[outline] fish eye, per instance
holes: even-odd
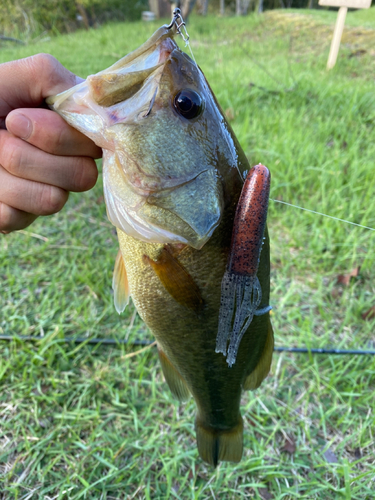
[[[201,112],[203,108],[203,103],[202,99],[198,93],[192,90],[181,90],[175,97],[173,103],[176,110],[179,114],[188,119],[192,119],[198,116]]]

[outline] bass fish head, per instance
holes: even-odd
[[[203,74],[189,56],[180,50],[174,40],[172,31],[163,26],[147,42],[106,70],[92,76],[77,86],[47,100],[51,107],[103,149],[103,168],[104,190],[108,217],[117,228],[140,240],[157,243],[184,243],[200,250],[219,224],[226,204],[228,179],[238,178],[238,166],[237,145],[233,136]]]

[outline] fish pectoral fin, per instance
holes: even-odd
[[[272,326],[270,320],[268,320],[268,332],[266,342],[263,350],[262,355],[256,367],[251,374],[246,377],[243,387],[244,390],[254,390],[258,388],[263,380],[268,374],[270,370],[272,359],[273,352],[274,348],[274,338]]]
[[[123,312],[127,305],[128,304],[130,295],[129,290],[127,275],[125,265],[122,254],[120,248],[116,258],[113,275],[112,286],[114,293],[114,302],[116,310],[119,314]]]
[[[201,421],[198,414],[195,424],[198,450],[201,457],[204,461],[216,467],[219,461],[239,462],[241,460],[243,451],[243,424],[242,417],[239,415],[239,420],[237,425],[231,429],[227,430],[220,430],[205,426]]]
[[[144,254],[143,260],[151,266],[165,288],[172,297],[179,303],[198,312],[203,305],[203,300],[199,288],[191,276],[170,251],[164,247],[156,261]]]
[[[159,357],[161,364],[163,373],[166,381],[173,395],[180,401],[187,401],[190,397],[190,392],[183,378],[173,365],[167,356],[162,349],[158,345],[158,351]]]

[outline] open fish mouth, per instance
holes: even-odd
[[[134,60],[131,59],[118,69],[116,65],[120,65],[121,61],[112,67],[111,71],[107,71],[103,74],[101,73],[88,77],[87,81],[90,88],[91,95],[95,102],[101,106],[107,107],[112,106],[129,99],[141,89],[146,79],[153,76],[153,73],[163,66],[168,59],[172,51],[177,47],[174,41],[170,38],[164,38],[155,46],[153,45],[141,55]]]
[[[124,57],[107,69],[89,77],[83,82],[62,93],[47,98],[46,102],[72,125],[90,137],[103,148],[112,147],[108,142],[98,136],[104,136],[104,129],[119,123],[132,123],[138,118],[147,115],[153,105],[164,66],[175,49],[179,50],[170,31],[163,27],[154,33],[152,37],[140,47]]]

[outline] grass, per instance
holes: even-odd
[[[193,424],[195,411],[193,402],[178,406],[163,381],[155,352],[152,348],[132,357],[127,357],[137,347],[73,345],[60,342],[64,335],[112,337],[131,340],[152,338],[132,307],[120,318],[112,305],[111,275],[118,244],[112,227],[106,220],[100,176],[97,186],[87,194],[72,194],[66,207],[60,214],[36,221],[29,229],[0,238],[0,334],[45,336],[41,342],[12,341],[0,343],[0,465],[0,499],[241,499],[373,499],[375,473],[374,418],[375,360],[371,357],[346,357],[275,354],[271,374],[255,394],[244,394],[242,410],[245,422],[245,451],[241,464],[221,464],[215,471],[201,462],[196,449]],[[272,199],[278,199],[375,228],[374,192],[375,120],[374,64],[375,9],[349,13],[337,66],[327,74],[325,67],[336,13],[311,11],[271,12],[260,17],[192,19],[189,27],[194,55],[210,82],[252,164],[263,162],[272,170]],[[363,348],[374,346],[374,319],[362,317],[374,304],[373,232],[270,202],[269,223],[272,245],[272,291],[273,319],[277,345],[320,347]],[[72,34],[18,48],[3,45],[0,52],[2,62],[43,51],[53,53],[65,66],[82,76],[97,72],[143,42],[159,24],[131,24],[106,25],[99,30]],[[347,287],[337,278],[361,267]]]

